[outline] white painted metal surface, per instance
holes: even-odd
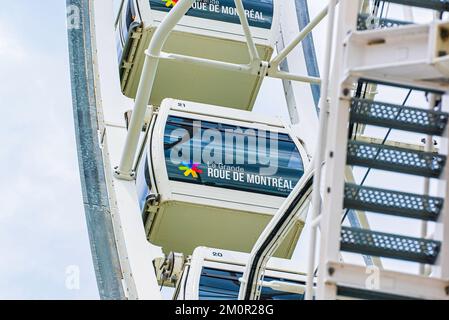
[[[134,181],[117,180],[113,175],[113,169],[114,163],[118,163],[127,133],[123,116],[129,105],[129,100],[121,94],[114,53],[115,43],[113,27],[114,23],[112,2],[99,0],[94,0],[93,7],[95,36],[94,40],[96,49],[97,89],[97,100],[100,104],[98,108],[102,114],[100,119],[104,119],[100,126],[102,130],[99,134],[104,150],[103,154],[106,170],[106,175],[108,182],[108,190],[112,207],[113,222],[127,297],[131,299],[161,299],[161,295],[153,268],[153,259],[161,255],[161,251],[147,242],[140,215]]]
[[[374,80],[379,80],[411,86],[445,91],[447,84],[447,75],[449,68],[449,39],[444,35],[449,26],[447,22],[437,21],[431,24],[403,26],[399,28],[359,31],[352,32],[345,41],[348,49],[345,57],[346,73],[348,77],[368,78]]]
[[[332,49],[334,38],[333,34],[334,30],[335,15],[337,1],[331,0],[329,3],[329,11],[330,11],[328,23],[326,49],[325,64],[320,105],[321,114],[317,142],[318,146],[314,158],[315,173],[312,198],[312,221],[315,221],[319,216],[321,209],[321,181],[322,165],[324,158],[324,153],[326,149],[326,143],[327,139],[326,134],[328,123],[329,97],[329,87]],[[312,226],[312,231],[310,237],[310,251],[308,261],[308,289],[306,293],[306,299],[310,301],[313,297],[311,284],[312,285],[315,268],[315,253],[316,243],[318,224]]]
[[[342,66],[339,62],[343,58],[344,52],[343,38],[356,26],[358,7],[358,2],[342,0],[340,4],[335,40],[335,51],[333,57],[334,64],[331,72],[329,92],[330,105],[329,110],[329,124],[327,128],[326,138],[327,144],[325,153],[326,165],[324,183],[324,195],[322,211],[322,218],[320,222],[320,243],[319,266],[324,266],[328,260],[339,261],[340,257],[339,248],[343,192],[344,180],[344,169],[346,165],[347,129],[349,114],[349,96],[352,83],[341,83]],[[318,299],[336,298],[336,287],[323,282],[323,275],[326,271],[323,267],[319,267],[318,271],[317,294]],[[343,92],[344,87],[348,90]]]
[[[94,30],[97,97],[99,102],[100,124],[101,131],[99,137],[103,147],[103,154],[108,184],[108,191],[112,205],[112,214],[117,244],[127,297],[131,299],[160,299],[161,297],[153,266],[153,260],[163,258],[161,250],[147,241],[141,220],[136,191],[133,179],[134,156],[135,150],[144,137],[141,129],[147,109],[146,104],[137,102],[140,106],[140,113],[133,112],[134,120],[131,120],[130,134],[127,139],[126,123],[123,116],[129,109],[133,102],[120,93],[120,84],[116,70],[116,60],[113,27],[114,23],[112,3],[95,0],[93,2],[92,17],[95,17]],[[161,53],[156,59],[149,51],[149,59],[157,60],[166,58],[184,60],[188,62],[198,63],[226,69],[234,66],[218,61],[205,61],[191,57],[167,54]],[[319,79],[293,74],[283,74],[275,70],[270,70],[274,77],[289,78],[295,80],[319,83]],[[113,167],[119,163],[122,154],[125,154],[121,169],[114,172]],[[252,56],[257,59],[251,40],[248,47]],[[246,40],[250,37],[248,28],[244,28]],[[155,41],[155,45],[159,46],[158,53],[163,43]],[[167,25],[169,30],[173,26],[169,18]],[[267,70],[268,62],[262,66]],[[173,21],[181,18],[174,16]],[[251,68],[252,72],[260,67]],[[117,180],[117,172],[121,179]],[[143,91],[142,96],[148,94]],[[165,36],[161,31],[161,37]],[[145,78],[142,82],[146,84]],[[123,149],[128,150],[123,153]]]
[[[291,81],[286,83],[291,90],[290,94],[286,97],[290,115],[291,122],[296,133],[305,143],[306,148],[309,154],[313,155],[316,144],[316,133],[318,129],[318,116],[313,97],[310,87],[301,82]],[[294,1],[282,1],[281,6],[281,16],[280,23],[282,30],[282,40],[285,46],[293,42],[297,36],[301,31],[297,23],[296,9]],[[307,74],[304,52],[299,44],[298,46],[287,55],[286,60],[288,64],[289,71],[295,74]]]
[[[199,102],[247,110],[251,110],[258,93],[265,74],[261,69],[261,62],[269,60],[273,54],[279,21],[278,7],[279,1],[273,1],[273,15],[271,25],[267,22],[272,18],[263,16],[271,13],[255,12],[261,15],[264,26],[250,26],[245,14],[242,24],[235,23],[239,20],[237,13],[242,10],[242,1],[238,0],[236,8],[226,7],[219,3],[215,6],[198,1],[190,1],[202,9],[192,9],[192,13],[180,18],[179,23],[170,30],[163,53],[154,56],[161,57],[159,67],[154,85],[156,89],[151,93],[150,104],[159,105],[162,100],[169,96],[183,100],[193,100]],[[134,1],[134,6],[139,14],[135,19],[141,23],[138,34],[140,39],[133,42],[136,51],[123,63],[125,72],[122,78],[122,88],[127,96],[134,97],[139,83],[145,50],[168,14],[168,7],[161,11],[161,7],[156,7],[157,1],[151,2],[144,0]],[[206,17],[212,14],[217,17],[215,10],[226,10],[236,11],[235,17],[229,13],[222,13],[221,16],[234,21],[228,22]],[[234,92],[233,96],[223,95],[226,89],[230,92]],[[272,5],[265,2],[261,6]],[[122,20],[127,17],[124,11]]]
[[[387,293],[393,295],[418,299],[424,299],[447,300],[447,289],[449,281],[431,277],[406,274],[400,272],[376,269],[375,267],[368,268],[361,266],[346,263],[330,262],[323,267],[328,270],[332,269],[332,274],[326,273],[324,281],[328,286],[332,286],[336,285],[345,286],[353,288],[362,288],[372,290],[379,293]]]
[[[146,57],[141,79],[137,93],[136,102],[129,129],[127,139],[118,170],[116,172],[118,177],[122,179],[133,179],[132,166],[137,147],[138,134],[142,127],[145,114],[145,109],[152,93],[154,82],[156,78],[157,69],[161,55],[166,58],[172,60],[179,60],[185,63],[192,63],[204,66],[208,68],[234,71],[238,70],[248,74],[256,75],[262,78],[265,76],[270,76],[275,78],[306,82],[319,83],[319,79],[307,76],[288,73],[279,71],[278,67],[271,68],[271,62],[264,60],[260,60],[255,54],[252,41],[248,44],[249,56],[255,58],[247,64],[240,64],[230,63],[223,61],[193,57],[192,56],[169,54],[165,55],[161,53],[162,48],[167,40],[170,32],[174,29],[176,25],[191,6],[194,0],[181,0],[171,11],[156,30],[155,35],[150,42],[149,51],[146,51]],[[239,18],[244,21],[243,28],[246,39],[253,37],[251,30],[247,27],[248,23],[246,15]],[[243,0],[235,0],[237,5]],[[230,95],[224,95],[228,100]],[[290,48],[295,47],[292,44]],[[299,43],[294,41],[296,45]]]
[[[171,31],[188,10],[191,6],[194,0],[182,0],[171,12],[166,18],[162,24],[157,28],[149,47],[145,54],[146,56],[141,76],[131,119],[124,149],[123,150],[120,164],[116,172],[117,177],[123,179],[134,180],[134,175],[132,169],[134,162],[138,143],[145,116],[152,91],[159,63],[159,56],[166,41]],[[152,116],[150,111],[150,118]]]

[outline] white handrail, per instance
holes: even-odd
[[[287,233],[298,216],[298,212],[303,208],[309,198],[310,198],[313,174],[313,162],[303,175],[293,190],[264,229],[253,247],[244,272],[240,281],[239,300],[254,299],[259,282],[261,271],[280,243],[279,242]]]
[[[326,146],[326,134],[328,122],[329,102],[329,84],[331,63],[334,26],[337,0],[329,0],[329,11],[325,57],[325,61],[322,84],[322,88],[320,102],[320,123],[317,144],[317,150],[314,159],[315,170],[314,168],[315,175],[313,183],[312,200],[312,221],[315,221],[319,215],[321,210],[321,197],[320,193],[321,183],[322,164],[324,159],[324,154]],[[308,263],[306,290],[305,300],[313,300],[313,282],[315,270],[316,242],[317,225],[311,227],[310,240],[310,247]]]
[[[190,56],[183,55],[179,54],[169,53],[162,52],[159,57],[160,60],[167,60],[172,62],[185,63],[196,65],[200,65],[207,66],[213,68],[231,71],[236,72],[248,73],[252,73],[254,68],[248,64],[249,65],[241,64],[237,64],[220,61]]]

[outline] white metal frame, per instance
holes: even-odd
[[[241,25],[217,20],[207,19],[186,15],[177,23],[173,31],[199,33],[204,34],[205,30],[198,30],[197,26],[207,23],[207,30],[206,34],[212,36],[220,38],[224,38],[241,41],[245,41],[245,34]],[[250,30],[256,45],[272,46],[276,40],[275,35],[278,31],[279,18],[277,13],[279,9],[280,1],[274,1],[274,13],[271,30],[251,26]],[[144,24],[144,28],[157,28],[163,21],[167,14],[166,12],[154,10],[149,6],[147,0],[137,0],[142,14],[142,19]]]
[[[216,122],[246,128],[276,132],[280,134],[287,134],[295,145],[301,158],[305,175],[310,169],[310,162],[309,157],[302,143],[288,125],[278,119],[265,117],[261,115],[256,115],[252,112],[171,99],[165,99],[154,117],[149,130],[152,134],[151,141],[142,140],[140,147],[140,153],[148,153],[148,162],[149,168],[154,168],[154,177],[150,174],[153,188],[152,193],[158,192],[158,209],[168,202],[183,202],[190,205],[197,205],[221,208],[238,212],[252,213],[259,215],[275,216],[280,207],[285,207],[286,198],[277,196],[244,191],[221,188],[203,185],[191,184],[183,182],[172,181],[168,178],[163,141],[167,119],[171,115],[195,120]],[[150,225],[145,225],[147,233]],[[147,152],[151,147],[151,154]]]
[[[434,141],[433,136],[427,134],[424,149],[427,152],[432,152],[434,148]],[[424,239],[428,238],[430,236],[428,235],[429,223],[426,221],[422,221],[421,224],[420,237]],[[423,195],[430,196],[431,180],[430,178],[425,178],[424,181],[423,191]],[[424,264],[420,264],[419,271],[420,275],[430,275],[431,267]],[[429,109],[432,110],[435,106],[436,101],[437,97],[435,94],[430,94],[429,101]]]
[[[340,262],[340,241],[342,204],[343,204],[344,173],[346,166],[347,126],[349,122],[350,96],[354,80],[359,74],[350,68],[344,70],[342,61],[346,61],[346,66],[355,60],[351,57],[357,56],[357,50],[351,51],[351,44],[347,40],[353,37],[371,37],[375,39],[379,39],[378,35],[400,34],[407,35],[407,30],[418,30],[431,34],[435,24],[428,26],[411,26],[401,29],[368,31],[363,33],[355,31],[358,8],[357,1],[342,0],[338,19],[335,40],[336,45],[334,55],[334,61],[329,94],[330,109],[326,140],[327,144],[319,146],[325,151],[326,162],[324,182],[319,180],[314,192],[324,188],[324,200],[322,213],[318,207],[314,207],[316,217],[314,227],[320,226],[321,230],[317,287],[317,299],[335,299],[337,295],[337,283],[343,283],[351,287],[363,289],[367,287],[366,281],[368,277],[367,268]],[[449,280],[448,267],[448,220],[449,206],[447,202],[448,196],[448,167],[446,163],[445,175],[442,179],[440,190],[445,200],[445,207],[438,223],[437,239],[442,240],[442,246],[437,263],[431,278],[427,277],[383,270],[379,270],[379,287],[374,290],[401,296],[434,299],[448,299]],[[314,272],[316,253],[313,245],[309,265],[308,273]],[[440,153],[447,154],[447,131],[440,148]],[[397,78],[392,82],[414,85],[405,79]],[[417,87],[436,88],[431,84],[426,85],[421,83]],[[390,52],[384,52],[387,60],[392,58]],[[426,47],[433,48],[432,43],[425,41]],[[379,62],[374,58],[373,66]],[[417,46],[417,43],[410,43],[410,46]],[[439,85],[436,89],[441,89],[445,86]],[[308,282],[308,290],[313,283]],[[432,59],[423,63],[431,63]],[[312,299],[310,293],[306,297]],[[394,49],[395,43],[390,49]],[[405,60],[404,65],[409,62]],[[381,76],[379,80],[384,80]]]
[[[330,79],[330,88],[329,95],[330,99],[329,118],[329,124],[326,139],[327,143],[325,155],[326,159],[326,171],[333,174],[327,174],[324,183],[324,203],[322,211],[322,218],[320,223],[321,231],[320,253],[319,266],[324,266],[326,258],[335,261],[339,261],[340,257],[339,249],[341,226],[341,220],[342,204],[344,183],[345,179],[344,173],[346,165],[347,131],[347,125],[349,118],[349,113],[350,95],[352,87],[352,82],[342,83],[342,66],[338,61],[342,61],[345,51],[343,40],[346,35],[355,28],[358,11],[359,10],[357,1],[341,0],[340,11],[337,21],[337,27],[335,41],[336,46],[334,56],[334,62]],[[317,293],[317,299],[335,298],[336,294],[336,289],[333,293],[332,297],[326,296],[331,290],[327,290],[330,285],[323,282],[322,275],[326,272],[325,268],[321,267],[318,272]]]
[[[254,299],[258,297],[258,289],[260,286],[259,279],[266,269],[267,263],[296,220],[304,218],[308,213],[311,192],[306,187],[309,181],[313,176],[313,170],[312,165],[305,173],[293,190],[266,227],[253,247],[241,281],[241,287],[239,293],[239,299],[243,300],[247,298]],[[306,191],[303,196],[288,217],[279,230],[275,229],[287,213],[287,210],[290,208],[301,191]],[[266,239],[275,232],[276,239],[272,246],[266,246]],[[252,279],[250,279],[251,269],[256,267],[256,272]],[[258,252],[262,252],[259,260],[255,260]],[[249,280],[253,280],[252,285],[248,286]]]
[[[358,77],[362,75],[371,79],[406,85],[413,87],[445,92],[447,84],[440,79],[445,78],[449,68],[449,55],[439,56],[439,52],[447,49],[447,42],[440,41],[440,28],[448,29],[448,22],[436,21],[428,24],[416,24],[387,29],[377,29],[365,31],[354,31],[343,40],[347,43],[346,69],[345,73],[349,76]]]

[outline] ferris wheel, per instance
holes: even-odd
[[[75,120],[84,203],[100,296],[105,299],[161,299],[169,294],[178,300],[358,298],[441,298],[449,268],[445,249],[449,242],[445,200],[446,134],[447,51],[447,23],[440,19],[449,8],[445,1],[332,1],[311,20],[307,0],[125,0],[118,2],[94,0],[67,0],[79,10],[79,28],[68,28]],[[421,220],[425,231],[430,220],[440,230],[433,238],[400,236],[371,230],[370,211]],[[422,194],[363,185],[372,169],[424,177],[427,190]],[[286,118],[271,116],[254,108],[269,79],[281,83]],[[441,14],[433,21],[422,25],[387,18],[390,2],[394,6],[411,5]],[[384,87],[421,92],[430,99],[425,108],[377,100]],[[395,141],[369,136],[370,126],[426,135],[426,146]],[[364,278],[358,276],[367,266],[381,270],[380,278],[397,277],[398,287],[360,288]],[[312,32],[327,17],[328,27],[323,69],[320,77]],[[400,259],[420,264],[421,276],[384,269],[384,258]],[[431,179],[440,179],[439,195],[431,194]],[[410,292],[424,283],[434,289],[421,293]],[[363,180],[357,167],[369,168]],[[435,270],[430,277],[424,277],[425,270]],[[441,137],[435,148],[432,137]],[[268,108],[276,111],[283,106],[273,105]],[[403,11],[410,18],[409,6]]]

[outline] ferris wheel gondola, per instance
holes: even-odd
[[[150,99],[151,105],[159,105],[164,98],[168,97],[241,109],[252,110],[264,76],[261,71],[249,73],[225,68],[211,68],[206,65],[195,62],[187,63],[185,57],[195,57],[204,61],[222,61],[229,64],[248,65],[248,69],[253,68],[250,64],[259,64],[263,61],[269,61],[275,49],[279,16],[278,1],[272,0],[244,0],[243,5],[256,50],[257,60],[250,56],[244,30],[241,25],[234,0],[207,1],[197,0],[170,35],[163,49],[171,53],[161,59]],[[177,4],[178,0],[128,0],[122,9],[116,30],[121,86],[123,94],[135,98],[145,58],[145,52],[157,28],[170,10]],[[177,55],[184,57],[183,59],[175,59]]]

